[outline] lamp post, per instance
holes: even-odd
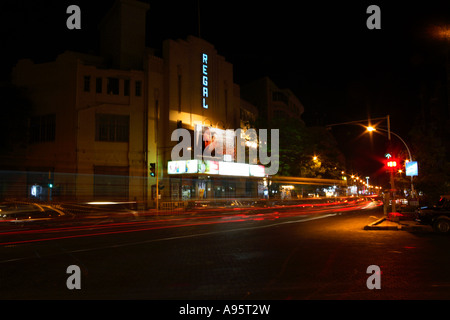
[[[352,121],[327,125],[326,127],[328,128],[339,125],[345,125],[352,124],[359,125],[364,127],[370,132],[375,130],[375,128],[370,125],[370,121],[381,120],[386,120],[387,124],[387,130],[389,143],[391,140],[391,133],[392,133],[390,129],[390,116],[388,115],[385,117],[373,118],[369,120],[369,124],[367,127],[362,124],[368,122],[366,119],[362,120]],[[395,184],[392,169],[390,172],[390,181],[391,189],[393,197],[392,202],[391,212],[395,212]]]
[[[411,153],[409,148],[405,141],[397,134],[391,131],[388,132],[391,134],[392,134],[398,138],[404,145],[408,153],[409,159],[409,161],[413,161]],[[380,128],[375,128],[370,126],[366,129],[369,131],[375,131],[379,130],[382,131],[387,132],[387,130]],[[413,197],[415,193],[413,182],[413,176],[411,176],[411,197]]]

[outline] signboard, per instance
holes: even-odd
[[[407,176],[418,176],[418,165],[417,161],[410,161],[405,163],[406,175]]]
[[[228,162],[205,160],[177,160],[177,161],[168,161],[168,174],[184,174],[189,173],[212,174],[231,176],[242,176],[265,177],[265,167],[261,165],[251,165],[244,163]]]
[[[208,109],[207,99],[209,95],[208,90],[208,69],[207,71],[208,65],[208,55],[204,53],[202,56],[202,94],[203,108]]]
[[[187,160],[186,163],[186,173],[197,173],[198,169],[198,160]]]
[[[250,165],[250,176],[260,177],[264,177],[265,175],[265,167],[261,165]]]
[[[199,161],[198,168],[198,173],[213,174],[219,174],[219,162],[217,161],[202,160],[204,161]]]
[[[249,165],[244,163],[224,162],[220,162],[219,167],[219,173],[220,175],[239,176],[249,176]]]
[[[168,164],[168,173],[171,174],[175,174],[186,173],[186,161],[182,160],[178,160],[180,161],[169,161]]]
[[[197,173],[198,169],[198,161],[196,160],[180,160],[176,161],[169,161],[168,164],[168,173],[171,174],[193,173]]]

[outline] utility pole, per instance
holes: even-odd
[[[393,168],[391,168],[390,173],[390,183],[391,187],[392,199],[391,198],[392,203],[391,212],[396,212],[395,195],[395,185]],[[386,118],[387,120],[387,128],[389,144],[389,147],[391,147],[391,140],[390,121],[390,117],[388,114]]]
[[[395,203],[395,190],[394,173],[392,168],[390,171],[390,192],[388,193],[392,194],[392,200],[391,198],[392,203],[391,212],[395,212],[396,208]],[[386,131],[387,131],[389,143],[389,147],[391,144],[391,137],[390,120],[390,116],[388,115],[385,117],[375,118],[368,120],[386,120],[387,122],[387,130],[383,130],[381,129],[379,130]],[[327,125],[326,127],[329,128],[333,126],[353,124],[360,125],[367,122],[367,120],[358,120],[356,121],[352,121],[346,122]],[[404,141],[397,135],[396,134],[405,145],[407,147]],[[407,149],[409,153],[409,149],[407,148]],[[412,160],[411,156],[410,157]]]

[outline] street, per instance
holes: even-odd
[[[161,299],[200,300],[306,300],[329,299],[333,300],[412,299],[450,299],[449,249],[450,237],[436,234],[426,229],[420,232],[363,230],[364,226],[383,216],[382,207],[362,204],[344,209],[336,207],[306,208],[300,211],[276,212],[257,214],[198,215],[149,218],[118,222],[93,222],[75,226],[29,227],[3,228],[0,234],[0,299],[136,299],[157,300]],[[366,271],[370,265],[380,266],[381,289],[368,289],[366,282],[371,274]],[[74,265],[80,269],[79,289],[69,289],[67,283],[70,273],[67,268]]]

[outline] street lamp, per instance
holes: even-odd
[[[368,122],[365,118],[365,120],[352,121],[346,122],[327,125],[326,127],[329,128],[334,126],[343,125],[353,124],[362,126],[366,128],[369,132],[375,131],[375,127],[374,127],[370,125],[370,121],[381,120],[386,120],[387,124],[387,126],[388,140],[391,141],[390,119],[390,118],[389,114],[385,117],[373,118],[369,120],[369,126],[364,126],[363,123],[367,123]],[[390,177],[390,183],[393,197],[392,206],[391,208],[392,212],[395,212],[395,187],[393,175],[393,173],[391,170]]]
[[[389,130],[390,131],[381,128],[377,128],[377,129],[371,126],[369,126],[365,129],[370,132],[376,131],[378,130],[386,132],[395,136],[403,143],[408,153],[409,159],[409,161],[413,161],[412,156],[409,148],[405,141],[397,134]],[[413,180],[413,176],[411,176],[411,196],[413,197],[415,193],[414,189]]]

